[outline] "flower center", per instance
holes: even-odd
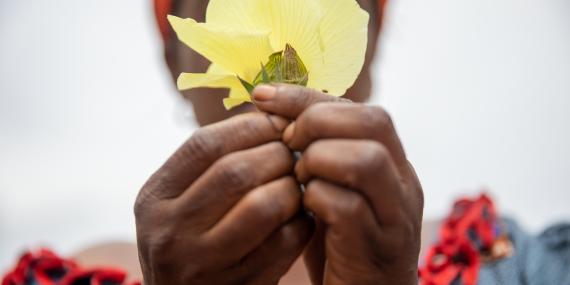
[[[261,69],[252,83],[249,83],[240,78],[241,82],[250,94],[256,86],[261,84],[278,83],[296,84],[297,85],[306,86],[308,81],[308,72],[304,64],[295,49],[291,45],[286,44],[285,50],[274,53],[270,56],[268,61],[265,65],[261,64]]]

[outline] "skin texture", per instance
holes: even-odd
[[[259,86],[253,93],[254,102],[230,112],[224,110],[221,103],[224,93],[219,90],[195,90],[182,94],[193,103],[198,122],[204,126],[194,133],[147,182],[138,195],[135,208],[139,257],[145,284],[277,284],[302,252],[312,284],[416,284],[423,204],[423,196],[420,184],[405,154],[389,115],[381,108],[359,104],[370,96],[370,63],[373,58],[378,33],[375,1],[359,1],[373,16],[370,25],[370,37],[365,66],[357,82],[344,99],[334,97],[302,87],[285,85]],[[181,72],[203,72],[209,63],[174,39],[166,42],[166,58],[174,78]],[[175,2],[175,15],[203,20],[207,1],[187,1]],[[294,159],[294,151],[301,153],[300,159]]]

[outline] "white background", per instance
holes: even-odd
[[[103,240],[134,240],[134,220],[131,209],[135,195],[148,176],[195,129],[189,109],[175,94],[162,62],[159,39],[154,27],[150,3],[139,0],[28,0],[2,0],[0,4],[0,271],[4,271],[21,250],[29,246],[48,245],[65,254]],[[376,104],[382,104],[392,113],[409,155],[421,178],[426,195],[426,218],[436,218],[446,214],[453,199],[463,194],[475,194],[486,185],[497,200],[501,211],[517,217],[525,227],[535,232],[549,223],[570,218],[570,127],[570,0],[394,0],[389,9],[377,67]]]

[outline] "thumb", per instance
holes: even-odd
[[[295,119],[305,110],[312,105],[323,102],[351,102],[350,100],[334,96],[312,89],[297,85],[283,84],[274,84],[270,85],[261,85],[255,88],[252,93],[253,101],[259,110],[284,117],[288,119]]]

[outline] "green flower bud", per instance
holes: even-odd
[[[261,64],[261,70],[257,75],[252,83],[247,82],[240,78],[240,81],[250,94],[256,86],[261,84],[278,83],[296,84],[297,85],[306,86],[308,81],[308,72],[304,64],[295,49],[291,45],[286,44],[285,50],[274,53],[270,56],[268,61],[265,65]]]

